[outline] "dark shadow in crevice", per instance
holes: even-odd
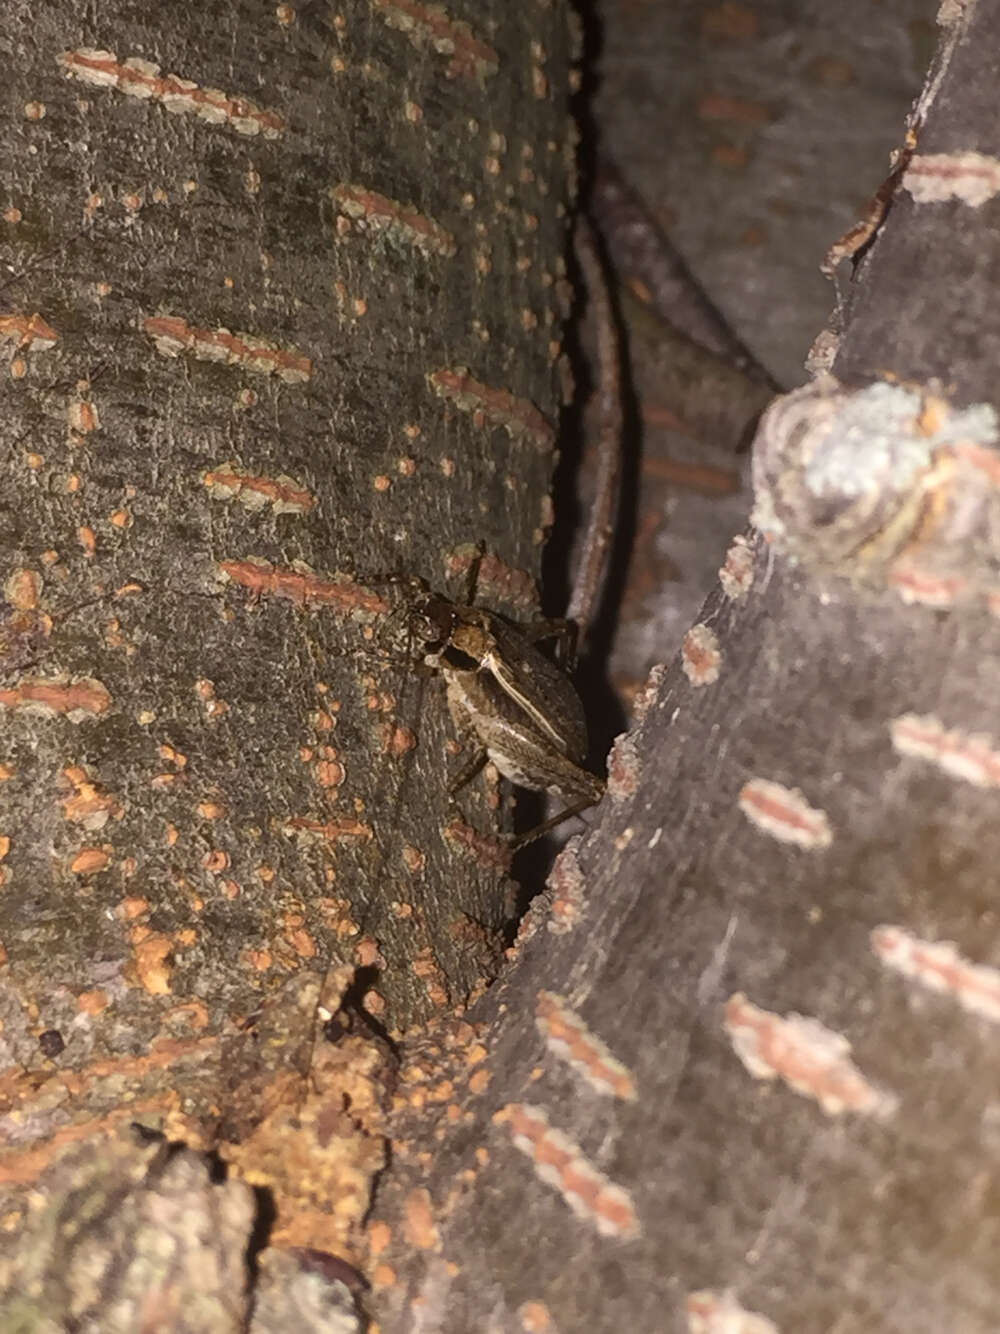
[[[622,458],[617,514],[602,596],[573,678],[588,721],[589,750],[585,766],[601,774],[613,738],[626,728],[626,716],[608,678],[607,666],[619,615],[636,528],[641,427],[628,361],[626,332],[618,306],[615,279],[598,234],[596,238],[618,336],[622,393]],[[543,615],[560,617],[568,604],[572,577],[570,561],[574,540],[588,523],[578,498],[578,480],[585,461],[584,408],[595,386],[596,370],[585,352],[582,323],[586,317],[586,295],[576,258],[572,251],[567,256],[568,273],[576,295],[566,346],[575,384],[574,400],[563,412],[560,435],[560,460],[553,482],[555,518],[543,559]],[[603,39],[595,5],[585,2],[576,4],[583,24],[582,84],[571,106],[582,136],[577,160],[580,172],[579,212],[585,214],[597,159],[598,135],[592,111],[598,80],[596,70]],[[576,820],[553,836],[545,837],[517,852],[511,870],[520,887],[518,918],[541,888],[559,846],[580,824]],[[545,796],[519,790],[516,823],[519,834],[531,829],[545,819]]]

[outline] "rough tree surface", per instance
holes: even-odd
[[[0,1129],[4,1230],[16,1241],[28,1198],[56,1207],[39,1225],[52,1247],[33,1272],[58,1328],[62,1301],[89,1314],[133,1300],[143,1259],[142,1202],[181,1178],[128,1140],[129,1123],[220,1155],[232,1174],[273,1192],[274,1241],[364,1261],[363,1217],[385,1154],[385,1113],[394,1057],[375,1029],[399,1030],[469,996],[497,971],[511,896],[495,779],[448,803],[447,775],[458,763],[439,685],[410,673],[399,653],[405,610],[389,575],[407,573],[460,597],[480,552],[479,598],[515,616],[533,612],[564,375],[560,345],[569,296],[564,267],[574,155],[568,112],[571,35],[563,3],[429,5],[410,0],[347,0],[342,4],[7,5],[0,39],[6,88],[0,336],[7,351],[0,494],[0,942]],[[73,1219],[92,1191],[71,1168],[42,1177],[68,1146],[104,1144],[118,1166],[98,1192],[112,1221],[89,1235]],[[238,1194],[204,1209],[230,1226],[251,1216]],[[324,1022],[344,1001],[337,1044],[322,1040]],[[90,1274],[87,1298],[71,1290],[77,1272]],[[26,1279],[13,1261],[7,1292]]]
[[[763,421],[756,451],[757,533],[737,539],[677,663],[654,673],[636,731],[615,746],[601,824],[565,849],[501,979],[472,1009],[404,1045],[391,1126],[385,1116],[393,1063],[384,1044],[344,1015],[339,1042],[315,1042],[317,1019],[359,990],[369,1015],[397,1025],[471,989],[488,964],[502,913],[485,808],[475,830],[447,824],[439,713],[409,714],[377,651],[396,610],[375,573],[401,569],[457,581],[482,538],[496,592],[521,592],[551,459],[566,48],[560,8],[454,14],[407,0],[339,10],[168,10],[152,32],[126,6],[54,36],[27,10],[12,15],[21,184],[7,217],[19,246],[2,316],[11,347],[4,707],[5,855],[6,1228],[16,1237],[24,1195],[59,1149],[135,1121],[222,1154],[231,1179],[217,1182],[197,1157],[122,1138],[104,1146],[106,1172],[62,1160],[29,1223],[51,1250],[7,1267],[41,1302],[101,1275],[93,1303],[133,1302],[145,1271],[168,1312],[196,1229],[220,1300],[197,1329],[242,1327],[228,1250],[251,1214],[241,1175],[274,1191],[279,1241],[364,1261],[360,1222],[391,1131],[393,1148],[367,1226],[373,1306],[383,1331],[623,1330],[986,1334],[996,1328],[999,944],[993,894],[1000,848],[998,552],[1000,453],[994,408],[999,166],[993,11],[945,0],[941,40],[884,227],[864,256],[830,378],[780,400]],[[316,1251],[270,1249],[264,1256],[298,1295]],[[537,101],[531,159],[512,126]],[[105,51],[82,78],[59,54]],[[346,1274],[330,1271],[325,1295],[336,1310]],[[163,1245],[149,1246],[149,1213],[165,1219]],[[408,814],[403,787],[416,774],[420,812]]]
[[[860,263],[843,341],[823,340],[836,374],[778,401],[762,422],[755,457],[757,533],[736,540],[677,662],[654,673],[638,728],[614,749],[601,826],[563,852],[544,896],[524,923],[513,967],[468,1015],[468,1027],[429,1039],[403,1069],[394,1168],[377,1200],[385,1281],[383,1330],[658,1330],[707,1334],[987,1333],[997,1327],[997,1024],[1000,1020],[1000,944],[995,903],[1000,847],[1000,598],[1000,437],[995,406],[1000,173],[994,7],[947,2],[940,12],[941,46],[914,116],[888,219]],[[446,1063],[455,1119],[428,1144],[426,1102],[441,1085]]]

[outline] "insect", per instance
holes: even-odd
[[[535,647],[536,641],[553,634],[551,622],[538,627],[522,627],[497,614],[435,594],[419,577],[393,580],[408,596],[408,628],[426,667],[439,672],[446,682],[448,706],[460,735],[474,743],[475,754],[448,786],[452,794],[462,787],[491,759],[503,776],[528,789],[556,793],[569,803],[563,811],[514,842],[520,847],[602,799],[606,783],[582,767],[588,741],[583,709],[569,676]],[[619,351],[615,322],[596,240],[586,223],[578,233],[578,253],[597,327],[597,363],[600,428],[596,448],[596,484],[583,550],[568,609],[569,622],[583,639],[599,601],[613,535],[618,498],[622,432]],[[473,567],[472,588],[478,576],[478,560]]]
[[[519,847],[601,799],[606,784],[581,766],[588,746],[583,708],[569,677],[534,646],[532,630],[520,627],[495,613],[456,603],[413,580],[414,597],[409,607],[409,626],[426,666],[440,673],[445,680],[448,705],[459,735],[475,745],[475,754],[448,785],[453,794],[471,780],[489,759],[510,781],[529,789],[556,793],[570,803],[563,812],[517,841]],[[533,637],[542,638],[554,634],[551,624],[545,623]]]

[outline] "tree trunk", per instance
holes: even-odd
[[[4,1222],[16,1234],[30,1190],[68,1144],[89,1146],[48,1192],[63,1219],[82,1197],[115,1222],[77,1238],[42,1222],[20,1253],[52,1243],[31,1284],[16,1257],[6,1272],[7,1293],[39,1289],[53,1321],[79,1306],[73,1256],[98,1243],[108,1265],[93,1311],[125,1301],[144,1253],[132,1185],[155,1194],[170,1165],[127,1143],[106,1162],[96,1141],[131,1123],[219,1154],[234,1174],[273,1192],[277,1240],[362,1259],[360,1224],[384,1156],[385,1090],[394,1059],[380,1032],[400,1030],[479,989],[496,971],[512,894],[495,780],[449,801],[450,732],[440,683],[417,677],[399,644],[407,609],[394,575],[418,576],[462,601],[479,552],[479,598],[515,616],[532,614],[554,462],[567,294],[563,260],[574,155],[568,120],[570,38],[565,5],[440,7],[411,0],[350,0],[342,5],[8,6],[2,37],[9,123],[1,332],[11,353],[4,411],[0,732],[3,988]],[[222,1301],[237,1328],[248,1308],[220,1261]],[[254,1214],[236,1189],[233,1218]]]
[[[994,1331],[998,1294],[996,1025],[1000,1020],[1000,937],[994,900],[1000,849],[1000,690],[998,432],[993,406],[998,318],[994,284],[1000,163],[995,157],[995,7],[943,5],[942,46],[918,106],[883,234],[878,214],[855,240],[862,276],[835,364],[838,373],[779,400],[762,422],[756,446],[756,533],[737,539],[678,661],[651,680],[643,720],[613,751],[601,826],[566,849],[522,929],[513,966],[458,1027],[413,1052],[402,1075],[393,1169],[376,1201],[383,1330],[652,1330],[774,1333]],[[427,1106],[435,1097],[447,1108],[429,1128]]]

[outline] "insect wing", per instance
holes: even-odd
[[[587,749],[586,725],[582,706],[570,679],[520,634],[494,617],[493,636],[495,646],[484,658],[483,667],[490,672],[507,695],[516,702],[538,730],[560,751],[575,762],[581,761]]]

